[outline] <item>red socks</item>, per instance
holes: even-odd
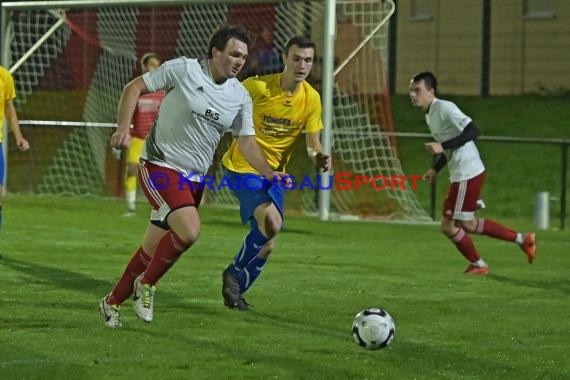
[[[143,250],[141,246],[133,255],[127,265],[126,269],[108,297],[107,299],[107,303],[113,305],[120,305],[132,294],[133,290],[134,281],[147,267],[151,259]]]
[[[168,231],[161,239],[157,246],[156,252],[145,271],[141,280],[141,284],[146,284],[155,285],[159,280],[170,268],[173,265],[183,252],[190,248],[191,244],[186,243],[177,235],[172,231]]]
[[[491,220],[479,219],[477,224],[476,233],[486,235],[498,239],[508,241],[515,241],[518,233],[514,231]]]
[[[471,263],[475,262],[481,258],[475,247],[471,239],[463,229],[459,229],[459,230],[454,236],[450,238],[462,255]]]

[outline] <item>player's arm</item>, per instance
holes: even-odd
[[[431,184],[441,169],[443,169],[447,163],[447,158],[445,154],[441,153],[437,155],[431,168],[423,175],[423,179],[427,182]]]
[[[18,148],[23,151],[28,150],[30,147],[29,143],[23,136],[19,123],[18,117],[12,100],[8,100],[5,104],[5,112],[6,116],[10,129],[14,135]]]
[[[322,146],[320,142],[320,131],[316,132],[306,133],[306,147],[307,153],[317,166],[325,172],[330,170],[332,166],[332,161],[331,157],[323,153]]]
[[[258,144],[254,135],[249,136],[237,136],[237,142],[238,146],[244,157],[252,167],[256,170],[269,181],[273,181],[274,177],[277,177],[278,181],[281,177],[287,174],[279,172],[274,172],[270,165],[268,163],[261,149]]]
[[[119,148],[127,148],[130,143],[130,124],[137,105],[138,98],[143,94],[149,92],[145,83],[141,76],[139,76],[124,87],[119,103],[117,121],[117,130],[111,137],[110,143],[112,147]]]
[[[451,139],[440,143],[436,142],[433,142],[425,144],[426,149],[432,154],[439,154],[446,150],[450,149],[454,150],[459,148],[469,141],[473,141],[479,137],[479,132],[472,120],[463,130],[461,134]]]
[[[463,130],[461,134],[456,137],[446,141],[442,142],[441,144],[444,150],[453,149],[457,149],[462,146],[469,141],[473,141],[478,138],[480,134],[474,123],[471,121]]]

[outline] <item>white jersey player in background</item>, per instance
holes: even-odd
[[[166,62],[158,68],[135,79],[125,86],[119,103],[117,129],[111,138],[111,147],[124,148],[129,146],[130,138],[129,125],[138,100],[141,94],[163,90],[167,93],[162,103],[156,123],[146,140],[139,170],[139,180],[146,196],[152,206],[151,218],[142,244],[131,258],[122,276],[109,295],[100,300],[99,309],[107,327],[115,328],[122,325],[119,307],[133,293],[135,314],[147,323],[153,319],[153,305],[155,285],[181,255],[197,241],[200,231],[200,221],[198,210],[203,190],[199,183],[212,163],[216,148],[223,134],[230,130],[236,138],[242,151],[247,153],[246,159],[270,181],[281,174],[272,171],[256,142],[252,116],[252,102],[248,93],[236,77],[244,65],[252,39],[249,32],[242,27],[226,25],[217,29],[211,37],[208,49],[208,59],[191,59],[183,57]]]
[[[512,230],[492,220],[477,218],[475,214],[476,209],[483,205],[480,194],[485,178],[485,169],[474,141],[480,134],[471,118],[466,115],[452,102],[436,98],[437,78],[430,72],[423,72],[414,76],[410,83],[410,98],[413,105],[422,109],[425,113],[426,122],[435,141],[424,145],[430,154],[438,155],[432,168],[425,173],[424,179],[431,184],[439,171],[447,164],[449,171],[451,184],[442,208],[441,230],[450,239],[465,258],[470,262],[465,274],[488,274],[488,264],[481,258],[468,233],[480,234],[507,241],[516,242],[526,254],[529,263],[533,262],[535,254],[535,234],[531,232],[524,234]]]

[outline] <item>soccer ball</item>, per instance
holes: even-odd
[[[395,336],[395,324],[393,319],[385,310],[378,308],[368,308],[357,314],[353,323],[352,334],[356,343],[369,350],[374,350],[384,348],[391,344]]]

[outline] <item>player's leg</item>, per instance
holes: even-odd
[[[282,217],[273,203],[265,202],[257,207],[254,211],[250,213],[254,215],[250,222],[251,228],[245,237],[233,260],[222,274],[223,283],[222,286],[222,293],[224,297],[224,304],[231,308],[236,308],[240,310],[247,310],[248,308],[242,296],[259,276],[274,245],[273,239],[281,228],[282,224]],[[248,199],[242,204],[248,204]],[[259,255],[263,252],[263,256]]]
[[[136,208],[137,175],[138,166],[144,144],[144,140],[134,136],[131,138],[131,143],[127,151],[126,158],[126,167],[124,187],[127,206],[127,212],[125,216],[134,215]]]
[[[197,208],[203,195],[198,183],[189,184],[184,182],[180,182],[180,177],[176,171],[143,161],[140,165],[140,183],[144,192],[154,209],[159,211],[161,221],[166,222],[167,230],[156,245],[155,253],[143,273],[134,280],[134,287],[133,306],[138,317],[149,323],[153,318],[153,303],[156,284],[174,264],[177,260],[198,238],[200,231],[200,221]],[[162,179],[167,178],[167,186],[158,186],[148,179],[157,178],[158,173]]]
[[[107,298],[106,301],[110,304],[119,306],[132,295],[134,281],[138,276],[144,272],[155,252],[157,246],[161,239],[167,232],[164,227],[155,225],[151,222],[148,226],[145,234],[143,243],[134,253],[128,263],[121,277]]]
[[[134,283],[133,302],[134,310],[138,317],[147,322],[153,321],[154,298],[157,283],[170,269],[182,254],[192,246],[197,241],[200,230],[200,222],[197,209],[193,206],[188,206],[179,208],[171,212],[167,219],[170,229],[165,233],[157,244],[155,253],[143,273],[135,279]]]
[[[198,239],[200,231],[200,220],[198,210],[193,206],[188,206],[179,208],[171,212],[167,219],[170,230],[166,232],[157,244],[156,251],[147,268],[141,275],[141,283],[154,286],[174,264],[182,254],[194,244]]]
[[[231,308],[237,308],[241,310],[246,310],[247,306],[244,301],[242,295],[255,281],[260,274],[274,245],[272,240],[281,229],[283,222],[282,212],[283,208],[283,196],[282,189],[277,186],[268,187],[260,181],[257,187],[253,182],[262,180],[252,178],[250,174],[242,175],[228,171],[227,176],[232,185],[232,190],[240,202],[240,212],[243,224],[250,222],[251,228],[245,237],[241,246],[230,265],[222,272],[222,293],[225,305]],[[248,177],[248,186],[243,186]],[[263,252],[263,256],[259,255]]]
[[[498,239],[517,243],[526,255],[529,263],[532,263],[534,259],[536,250],[535,241],[535,233],[531,232],[523,233],[514,231],[509,228],[498,223],[492,220],[477,218],[474,220],[468,221],[464,221],[462,225],[467,232],[489,236]]]
[[[113,328],[122,326],[121,314],[120,309],[122,303],[132,295],[134,290],[134,281],[147,267],[156,249],[157,244],[165,234],[166,230],[162,227],[149,223],[144,239],[143,243],[133,254],[120,278],[109,294],[100,301],[99,308],[100,314],[104,317],[106,326]]]
[[[241,269],[239,273],[240,285],[240,290],[242,295],[250,288],[259,276],[268,258],[275,246],[275,238],[282,227],[282,220],[281,215],[273,203],[260,205],[255,211],[255,223],[252,222],[252,231],[257,227],[262,235],[266,236],[269,240],[264,243],[262,249],[257,252],[254,256],[249,259],[243,260],[236,269]],[[243,246],[242,249],[247,247]]]
[[[532,264],[535,254],[535,234],[531,232],[524,234],[513,230],[492,220],[477,218],[467,220],[463,220],[462,227],[468,232],[489,236],[498,239],[506,241],[516,242],[526,254],[528,262]],[[465,204],[471,204],[475,203],[477,205],[481,203],[480,196],[485,180],[485,173],[483,173],[469,181],[469,191],[465,196]]]
[[[441,230],[451,241],[462,255],[468,260],[470,264],[465,273],[472,274],[484,274],[488,273],[488,267],[479,254],[468,234],[462,227],[462,222],[475,219],[475,209],[477,206],[475,202],[471,203],[466,201],[474,196],[466,197],[471,193],[478,190],[474,187],[469,185],[469,181],[462,181],[460,182],[453,182],[450,186],[447,197],[444,202],[442,211]]]

